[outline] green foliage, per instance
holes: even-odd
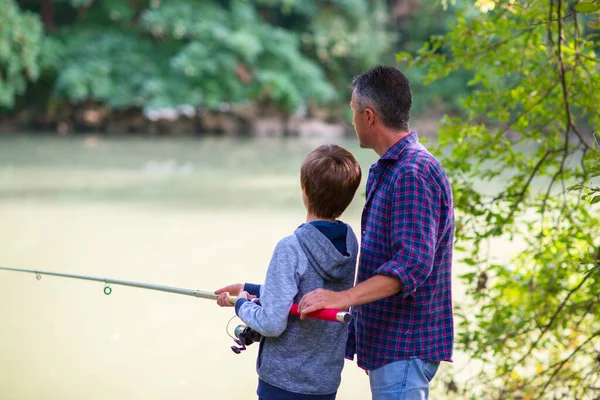
[[[465,11],[458,13],[457,21],[448,34],[435,37],[414,57],[403,54],[413,67],[428,68],[427,81],[437,81],[457,71],[467,70],[472,76],[469,85],[472,91],[462,102],[464,116],[445,119],[439,138],[439,146],[452,149],[443,160],[453,182],[457,215],[457,250],[471,270],[462,276],[468,287],[469,299],[458,310],[459,348],[484,365],[476,387],[467,382],[459,394],[460,398],[595,399],[599,396],[600,366],[600,242],[597,234],[600,224],[598,178],[600,172],[598,148],[593,135],[600,125],[600,66],[593,32],[585,25],[597,16],[583,15],[583,11],[597,11],[597,2],[580,3],[574,8],[564,0],[546,2],[478,0],[479,12]],[[504,240],[511,240],[523,249],[508,263],[496,263],[487,254]],[[495,191],[477,182],[499,182]]]
[[[57,76],[55,91],[57,95],[66,98],[75,103],[82,102],[91,99],[116,107],[127,107],[136,106],[140,107],[159,96],[164,89],[157,80],[165,79],[159,75],[164,71],[168,73],[167,68],[157,63],[153,57],[154,47],[150,40],[143,41],[134,36],[121,32],[105,32],[90,29],[85,31],[80,30],[71,34],[65,34],[63,55],[57,63]],[[184,101],[187,94],[184,90],[181,94]],[[94,43],[93,47],[88,44]]]
[[[49,66],[54,75],[52,91],[54,98],[76,104],[89,101],[108,105],[113,108],[161,108],[182,105],[218,109],[225,103],[232,105],[256,102],[271,104],[288,113],[310,103],[326,103],[345,98],[348,79],[373,63],[390,47],[386,38],[384,1],[314,1],[179,0],[126,1],[116,0],[53,0],[55,13],[43,15],[47,30],[45,37],[38,16],[45,12],[40,2],[21,2],[28,11],[21,12],[11,0],[7,25],[3,24],[0,39],[0,63],[9,61],[12,87],[0,87],[1,104],[11,106],[16,94],[20,94],[39,75],[40,63]],[[17,46],[19,29],[27,34],[27,47]]]
[[[472,1],[457,0],[453,2],[452,6],[448,8],[441,7],[435,2],[422,2],[416,15],[403,27],[399,31],[399,37],[396,47],[402,50],[396,56],[396,61],[405,66],[407,61],[418,56],[422,47],[429,48],[431,37],[440,37],[448,32],[457,12],[463,12],[472,8]],[[460,101],[470,92],[466,84],[471,78],[471,74],[467,71],[459,69],[452,72],[449,76],[429,82],[428,77],[429,65],[418,65],[413,65],[404,72],[411,83],[411,88],[414,94],[413,99],[412,114],[418,114],[429,108],[455,113],[460,111]],[[437,47],[429,50],[443,53],[445,49]]]
[[[28,81],[34,81],[40,76],[41,64],[40,59],[42,50],[43,38],[43,30],[39,18],[35,14],[21,11],[13,0],[0,0],[0,107],[13,107],[15,96],[21,94],[25,91]]]
[[[211,108],[217,108],[221,102],[241,102],[265,97],[287,110],[293,110],[311,97],[321,102],[332,100],[334,93],[333,87],[325,80],[320,67],[302,54],[298,37],[290,31],[260,22],[256,9],[245,2],[233,2],[230,9],[226,10],[216,5],[196,4],[182,1],[169,3],[159,8],[150,10],[143,15],[142,26],[157,38],[168,35],[181,39],[185,42],[171,60],[171,66],[188,85],[198,90],[203,104]],[[245,83],[238,75],[241,68],[250,75]]]

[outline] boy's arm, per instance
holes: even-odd
[[[298,282],[297,269],[298,259],[296,251],[288,240],[284,239],[278,243],[273,254],[267,273],[260,297],[260,306],[245,299],[238,299],[235,306],[236,313],[246,324],[266,337],[273,337],[281,335],[287,327],[288,315],[294,299],[298,292]]]
[[[220,295],[223,293],[227,293],[231,296],[238,296],[241,291],[244,291],[251,295],[256,297],[260,297],[260,290],[261,286],[260,284],[244,283],[236,283],[225,286],[214,291],[215,294]],[[228,298],[223,298],[223,301],[218,300],[219,305],[224,306],[232,306],[228,302]]]
[[[251,295],[253,295],[257,297],[260,297],[260,291],[261,285],[259,284],[245,283],[243,287],[243,291],[245,291]]]

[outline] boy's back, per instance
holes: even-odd
[[[358,249],[357,239],[349,226],[337,219],[349,205],[360,183],[361,177],[360,166],[348,151],[336,145],[323,145],[312,151],[302,163],[300,177],[303,199],[307,212],[306,223],[297,228],[293,234],[281,240],[275,248],[263,285],[233,284],[215,291],[219,296],[218,303],[223,306],[229,305],[228,294],[239,295],[235,305],[237,315],[251,328],[263,335],[260,346],[257,364],[259,378],[258,395],[263,400],[293,399],[298,400],[331,400],[335,398],[340,382],[347,336],[347,324],[314,320],[302,320],[288,315],[293,303],[298,303],[304,294],[320,288],[338,291],[349,289],[353,285]],[[248,294],[260,297],[260,305],[248,300]]]
[[[344,362],[347,328],[345,324],[318,320],[302,320],[287,315],[291,303],[298,303],[304,294],[318,288],[324,288],[337,291],[349,289],[353,284],[358,248],[357,239],[349,226],[339,221],[322,223],[324,222],[302,224],[295,232],[278,243],[269,266],[265,283],[260,290],[262,309],[271,312],[257,313],[251,302],[241,306],[238,311],[240,318],[266,336],[262,341],[257,362],[257,371],[261,380],[268,385],[259,385],[259,396],[266,398],[262,391],[271,389],[269,385],[297,393],[322,395],[336,392],[339,386]],[[336,238],[339,243],[340,236],[344,241],[341,251],[333,244]]]

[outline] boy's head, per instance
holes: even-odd
[[[311,152],[302,163],[301,170],[301,185],[306,197],[306,204],[308,211],[320,218],[329,219],[335,219],[343,213],[352,200],[361,180],[361,170],[360,166],[351,153],[339,146],[330,144],[321,146]]]

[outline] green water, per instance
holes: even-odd
[[[168,139],[65,137],[0,136],[0,266],[89,275],[211,291],[232,282],[262,282],[274,245],[304,221],[305,215],[300,193],[299,166],[309,151],[329,140],[269,139],[255,140],[211,139]],[[229,348],[233,341],[226,335],[226,325],[234,311],[220,308],[210,301],[126,287],[114,287],[111,296],[103,295],[103,284],[45,276],[40,282],[34,276],[0,271],[0,321],[0,398],[4,400],[122,399],[209,398],[233,396],[239,399],[255,399],[256,378],[254,367],[257,345],[236,356]],[[358,194],[343,217],[358,232],[366,175],[377,156],[373,151],[360,149],[355,139],[333,140],[354,153],[363,168],[363,179]],[[353,362],[347,362],[338,399],[370,399],[367,376]],[[441,388],[443,377],[459,369],[465,374],[465,358],[457,353],[455,366],[443,365],[437,384]],[[460,299],[463,290],[457,282],[454,296]]]
[[[102,202],[187,207],[195,209],[213,208],[252,208],[294,210],[298,205],[299,167],[306,154],[324,141],[309,141],[270,139],[245,141],[221,139],[194,140],[190,139],[165,140],[133,139],[76,139],[11,137],[2,139],[0,147],[0,177],[1,199],[87,203]],[[357,150],[356,140],[341,141],[336,141],[354,152],[367,173],[369,164],[376,160],[376,153]]]

